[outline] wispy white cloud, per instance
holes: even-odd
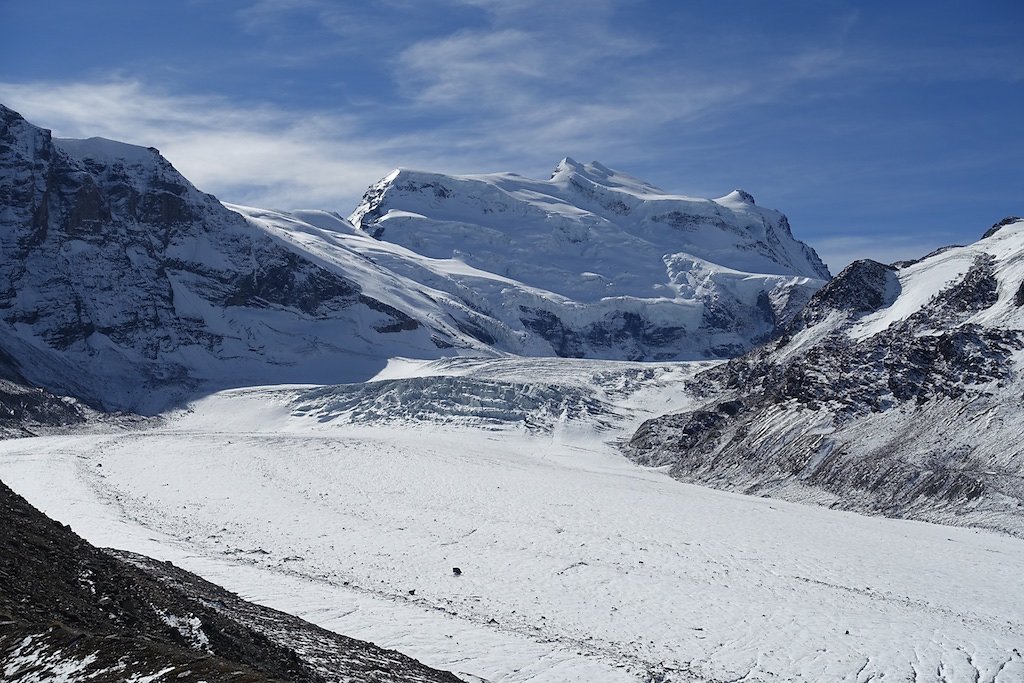
[[[357,121],[347,115],[288,111],[267,105],[245,106],[214,96],[178,96],[155,91],[134,80],[85,83],[0,83],[0,100],[37,123],[50,128],[57,137],[105,137],[147,146],[156,146],[179,170],[199,187],[231,201],[281,207],[316,206],[347,210],[371,181],[390,170],[388,144],[379,140],[367,140],[356,134]]]
[[[651,180],[678,192],[724,193],[755,163],[762,167],[755,193],[767,190],[779,195],[829,176],[828,155],[818,155],[819,167],[807,167],[804,156],[747,158],[765,133],[766,125],[736,126],[737,119],[754,120],[759,110],[800,99],[808,90],[845,93],[873,79],[931,77],[949,57],[898,45],[882,52],[851,46],[849,39],[859,20],[856,11],[842,14],[820,32],[795,41],[771,42],[740,22],[712,36],[695,29],[661,45],[652,34],[632,33],[621,19],[624,5],[614,0],[436,0],[428,6],[408,0],[380,0],[370,3],[338,3],[325,0],[258,0],[234,14],[240,28],[254,39],[253,59],[273,59],[277,65],[328,64],[341,52],[356,50],[375,80],[344,88],[346,107],[328,110],[323,99],[315,106],[258,92],[247,92],[244,99],[167,89],[140,78],[0,84],[0,100],[65,136],[101,135],[160,148],[190,179],[227,200],[288,207],[309,205],[348,210],[368,184],[398,165],[458,173],[509,170],[540,176],[565,154],[622,166],[624,170],[661,169]],[[785,111],[800,124],[830,130],[823,137],[850,137],[865,123],[842,118],[817,120],[791,105]],[[992,55],[964,55],[948,78],[992,68]],[[382,11],[418,17],[447,13],[460,21],[427,22],[386,21]],[[869,158],[859,168],[872,169]]]
[[[713,58],[714,40],[697,32],[680,36],[680,44],[660,44],[650,35],[631,34],[616,18],[622,3],[612,1],[551,3],[534,0],[452,0],[454,4],[471,5],[487,11],[487,25],[417,41],[400,51],[393,70],[406,107],[424,112],[447,114],[433,133],[497,152],[543,149],[547,158],[565,153],[623,163],[681,152],[732,119],[734,113],[794,99],[802,86],[835,78],[844,73],[872,68],[868,59],[844,47],[845,36],[856,22],[856,13],[844,14],[829,33],[778,46],[755,57],[745,51],[743,30],[728,34],[736,54],[723,49]]]
[[[253,105],[219,96],[170,93],[136,80],[117,79],[86,82],[0,83],[0,100],[61,137],[106,137],[160,149],[196,185],[229,201],[281,207],[320,206],[342,210],[351,209],[367,186],[397,165],[450,172],[473,172],[510,169],[543,174],[564,154],[591,150],[596,157],[625,140],[612,132],[638,125],[631,107],[600,101],[544,101],[530,96],[494,115],[470,122],[444,117],[424,128],[401,127],[400,117],[429,107],[422,101],[392,110],[385,106],[354,112],[295,109],[265,103]],[[648,119],[679,115],[689,106],[704,107],[695,95],[690,104],[663,101],[653,92],[645,104]],[[438,84],[435,107],[445,107],[443,88],[473,87],[468,77],[459,84]],[[384,130],[374,127],[373,119],[390,116],[400,121]],[[712,89],[698,97],[719,97]],[[466,115],[474,119],[480,109]]]
[[[485,106],[490,108],[499,103],[507,107],[518,107],[516,100],[534,100],[525,91],[530,83],[547,79],[549,65],[545,51],[538,49],[536,36],[521,30],[505,29],[496,31],[465,31],[437,40],[421,41],[404,50],[399,59],[398,76],[407,96],[420,106]]]
[[[312,17],[317,30],[326,30],[345,41],[359,36],[358,45],[370,45],[391,81],[370,85],[379,95],[375,101],[357,93],[351,96],[374,105],[366,116],[392,121],[400,128],[405,120],[415,119],[420,144],[448,150],[450,160],[479,161],[465,170],[495,169],[512,160],[517,170],[535,169],[567,154],[629,162],[641,150],[659,146],[653,139],[668,125],[718,125],[710,114],[758,98],[768,98],[770,79],[702,62],[680,63],[674,46],[657,44],[649,35],[630,34],[615,18],[623,3],[612,0],[568,0],[556,3],[539,0],[438,0],[431,7],[454,18],[474,9],[474,20],[451,21],[441,30],[412,26],[406,21],[383,21],[381,11],[408,3],[392,0],[356,7],[318,0],[260,0],[238,13],[244,29],[273,42],[293,42],[303,34],[285,17]],[[789,67],[781,57],[778,67],[806,74],[812,69],[806,65]],[[317,49],[304,46],[299,55]]]

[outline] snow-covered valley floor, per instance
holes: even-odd
[[[391,364],[376,383],[355,386],[251,388],[214,394],[147,430],[0,441],[0,478],[48,514],[98,545],[117,547],[172,561],[254,601],[293,613],[327,628],[399,650],[472,681],[936,681],[1024,681],[1024,541],[987,532],[871,517],[711,490],[675,482],[660,472],[636,467],[618,454],[613,444],[646,418],[686,406],[680,381],[697,370],[694,364],[639,364],[551,359],[492,359]]]

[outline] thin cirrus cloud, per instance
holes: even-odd
[[[0,100],[63,137],[99,135],[157,147],[198,186],[228,201],[283,208],[318,207],[348,211],[368,185],[398,165],[455,174],[508,170],[542,177],[562,155],[599,160],[682,194],[718,196],[737,186],[753,191],[761,203],[786,209],[801,237],[812,237],[838,268],[853,254],[890,260],[924,252],[946,238],[957,215],[950,198],[974,202],[959,215],[983,222],[1015,209],[1005,197],[1018,147],[999,97],[1023,77],[1018,44],[988,32],[983,40],[955,46],[896,33],[899,11],[880,18],[845,2],[767,11],[754,2],[744,11],[653,2],[502,0],[380,0],[370,3],[339,3],[322,0],[260,0],[223,12],[219,3],[193,0],[234,26],[232,48],[219,59],[189,52],[174,73],[99,65],[71,80],[55,76],[0,84]],[[876,235],[899,229],[909,242],[868,238],[845,242],[831,234],[853,224],[868,226]],[[918,16],[902,17],[913,31],[928,27]],[[930,228],[915,235],[901,227],[916,221]],[[1003,130],[1007,141],[993,144],[991,131]]]
[[[221,97],[187,95],[181,96],[155,92],[135,80],[86,83],[0,83],[0,99],[32,120],[53,130],[57,137],[106,137],[146,146],[155,146],[200,188],[235,202],[292,208],[299,205],[348,209],[335,203],[341,197],[358,197],[370,178],[387,173],[387,149],[351,133],[355,122],[344,116],[300,115],[267,105],[257,107],[239,106]]]
[[[450,7],[473,7],[483,12],[482,26],[444,30],[412,39],[392,22],[379,22],[373,36],[390,81],[373,85],[379,96],[366,96],[361,107],[307,110],[271,100],[255,108],[230,97],[164,90],[147,78],[65,83],[10,83],[0,86],[5,101],[65,136],[100,135],[158,147],[195,182],[232,200],[285,206],[351,203],[370,182],[397,165],[466,172],[509,169],[541,173],[566,154],[627,162],[650,155],[665,127],[686,123],[689,136],[729,108],[783,96],[796,79],[812,78],[823,70],[820,59],[784,54],[754,74],[699,62],[669,69],[649,58],[660,46],[617,28],[611,18],[617,4],[611,1],[550,3],[533,0],[452,0]],[[352,37],[374,25],[374,10],[315,0],[260,0],[235,13],[239,28],[271,45],[314,44],[301,54],[324,60],[335,49],[326,41],[302,40],[312,30],[342,38],[333,45],[348,46]],[[287,64],[289,50],[275,50]]]
[[[563,155],[591,149],[594,156],[627,157],[640,141],[624,139],[618,132],[655,127],[671,120],[693,119],[730,99],[743,97],[743,86],[712,84],[677,88],[670,97],[640,79],[613,99],[602,95],[553,98],[544,89],[523,86],[521,79],[542,78],[543,51],[528,64],[500,66],[497,55],[512,43],[535,40],[527,35],[503,32],[482,41],[459,38],[415,44],[399,57],[408,100],[397,106],[387,104],[346,113],[288,109],[275,104],[247,105],[223,96],[168,93],[138,80],[59,83],[0,83],[0,99],[62,137],[102,136],[157,148],[200,187],[231,201],[281,207],[324,206],[345,210],[353,205],[367,185],[397,165],[463,172],[512,169],[542,173]],[[428,132],[401,124],[405,116],[437,116],[423,124]],[[461,117],[451,117],[443,113],[467,100],[473,103]],[[444,58],[445,74],[432,74],[428,66]],[[391,118],[391,126],[380,126],[381,118]],[[489,68],[476,67],[483,60]]]

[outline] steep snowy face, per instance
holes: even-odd
[[[1024,535],[1024,405],[1024,219],[1004,220],[973,245],[944,249],[918,261],[888,266],[865,260],[852,264],[814,296],[778,341],[698,376],[693,388],[707,399],[701,409],[648,421],[634,436],[628,451],[638,462],[671,466],[673,474],[682,479],[850,508],[949,523],[967,523]]]
[[[56,140],[9,109],[0,107],[0,338],[0,345],[28,381],[60,392],[88,398],[109,408],[158,409],[183,392],[255,382],[351,380],[376,371],[395,350],[435,357],[462,340],[444,330],[428,329],[407,312],[364,294],[362,287],[338,267],[327,267],[279,241],[190,184],[157,151],[102,139]]]
[[[458,261],[474,271],[513,281],[487,297],[488,313],[510,328],[523,331],[527,340],[520,352],[639,360],[733,356],[772,336],[831,275],[812,249],[793,238],[785,215],[756,206],[751,195],[739,190],[715,200],[676,196],[598,163],[582,164],[568,158],[559,163],[549,181],[534,180],[511,174],[456,176],[397,170],[370,188],[349,220],[366,234],[437,261]],[[462,280],[475,288],[469,275]]]

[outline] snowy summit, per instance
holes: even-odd
[[[769,337],[831,275],[812,249],[793,238],[785,215],[755,206],[751,197],[740,190],[715,201],[674,195],[596,162],[585,165],[567,157],[558,164],[549,180],[532,180],[513,174],[453,176],[405,170],[395,171],[370,188],[349,220],[360,230],[382,242],[398,245],[422,257],[414,267],[472,289],[475,297],[483,297],[498,339],[504,336],[508,350],[527,354],[639,359],[699,358],[734,355]],[[523,343],[513,343],[518,332]]]

